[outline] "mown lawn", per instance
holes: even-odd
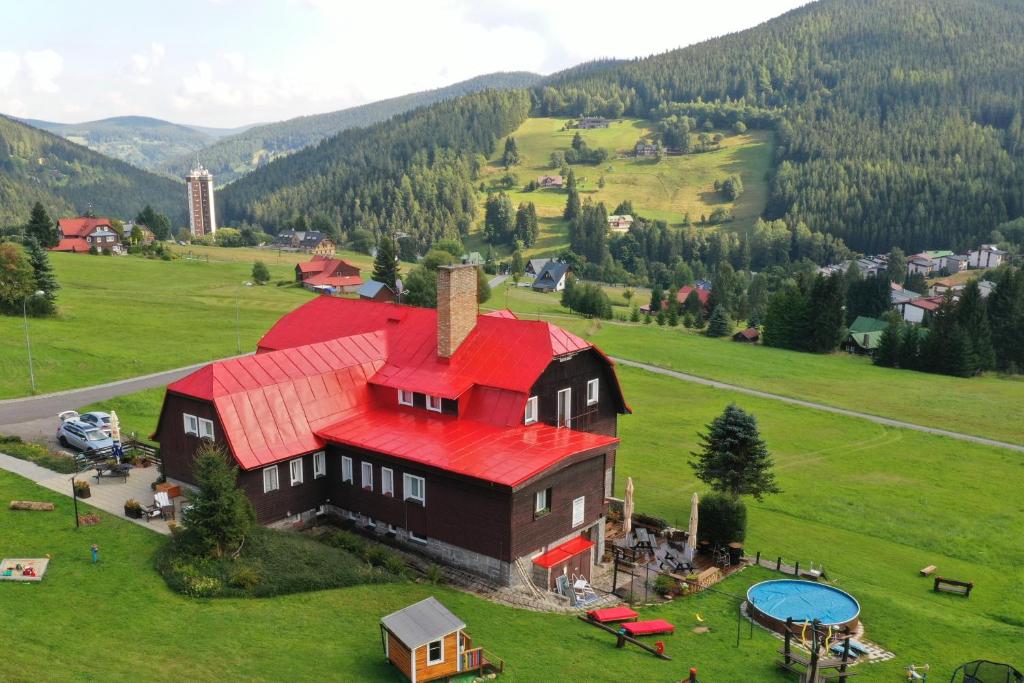
[[[770,135],[759,131],[736,135],[723,131],[722,148],[713,152],[666,157],[659,162],[631,157],[633,147],[638,139],[650,133],[650,122],[639,119],[627,118],[612,123],[609,128],[578,131],[590,147],[606,148],[610,158],[600,165],[579,164],[573,166],[583,200],[589,198],[596,202],[604,202],[610,213],[622,201],[631,200],[635,212],[649,218],[665,220],[674,225],[681,225],[686,214],[695,223],[719,206],[729,208],[736,217],[730,228],[747,230],[763,211],[767,197],[766,173],[769,169],[772,146]],[[562,130],[568,119],[558,118],[529,118],[514,133],[523,163],[510,170],[519,176],[519,187],[508,193],[513,203],[534,202],[541,217],[541,238],[529,254],[554,254],[568,245],[566,226],[560,218],[566,199],[565,191],[547,189],[526,193],[521,191],[522,186],[541,175],[559,172],[548,167],[551,152],[569,150],[576,129]],[[713,189],[715,180],[723,180],[731,175],[741,175],[745,191],[735,202],[728,201]],[[484,181],[506,172],[500,164],[503,142],[485,170]],[[598,183],[603,175],[605,184],[602,189]]]
[[[296,287],[276,287],[274,281],[294,279],[294,260],[268,263],[273,279],[268,286],[243,286],[251,277],[252,261],[212,262],[182,259],[171,261],[151,260],[138,257],[108,257],[54,253],[50,256],[61,288],[58,295],[59,316],[29,321],[37,389],[42,394],[160,371],[236,353],[236,304],[242,351],[250,351],[275,320],[313,295]],[[20,317],[0,316],[0,400],[29,394],[30,390],[23,324]]]
[[[629,367],[618,371],[634,415],[619,418],[621,446],[616,473],[619,496],[628,476],[635,480],[638,511],[661,516],[677,526],[686,526],[691,492],[702,491],[686,461],[697,446],[696,434],[731,401],[755,414],[775,459],[781,494],[751,504],[747,550],[793,562],[823,564],[833,581],[861,601],[868,638],[897,653],[891,663],[859,667],[859,678],[866,681],[897,680],[905,663],[931,663],[934,671],[949,673],[961,662],[980,657],[1019,662],[1024,628],[1018,607],[1024,603],[1024,551],[1019,542],[1024,523],[1024,504],[1017,492],[1024,488],[1024,459],[1016,453],[883,426],[861,420],[678,381]],[[609,669],[588,674],[604,681],[610,675],[633,675],[632,680],[665,680],[686,670],[660,674],[656,663],[638,655],[628,657],[630,669],[617,670],[624,658],[604,657],[602,634],[556,617],[539,618],[507,609],[490,627],[490,607],[458,595],[468,623],[488,647],[513,662],[517,672],[558,673],[533,657],[538,643],[552,639],[575,667],[592,658]],[[710,604],[685,600],[654,612],[686,627],[693,623],[693,612],[712,612],[713,638],[703,640],[685,631],[682,662],[701,666],[705,680],[776,680],[771,655],[777,644],[755,629],[755,639],[734,650],[735,626],[730,599],[705,595]],[[943,576],[976,582],[971,598],[932,593],[930,580],[918,576],[917,569],[935,563]],[[160,397],[156,393],[135,405],[138,418],[154,421]],[[752,571],[721,586],[729,593],[742,594],[751,581],[765,577]],[[505,621],[544,637],[537,641],[498,626]]]
[[[896,419],[1010,442],[1024,444],[1024,377],[989,374],[980,377],[960,378],[876,367],[867,358],[839,352],[828,355],[806,354],[762,346],[735,343],[728,339],[711,339],[681,327],[597,322],[570,315],[560,307],[558,294],[541,294],[512,286],[496,289],[486,307],[508,307],[523,318],[545,317],[599,345],[607,353],[737,385]],[[621,301],[622,288],[609,288],[614,301]],[[636,293],[633,303],[646,303],[646,294]],[[616,306],[617,314],[628,309]]]

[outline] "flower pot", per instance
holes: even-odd
[[[91,497],[91,489],[83,489],[81,490],[76,490],[76,497],[80,499],[86,499]]]
[[[137,519],[141,518],[142,514],[142,510],[138,508],[133,508],[125,507],[124,512],[125,516],[129,518]]]

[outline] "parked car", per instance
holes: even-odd
[[[109,414],[104,412],[94,411],[81,414],[78,419],[94,427],[99,429],[109,436],[111,435],[111,419]]]
[[[111,437],[100,429],[86,422],[75,419],[68,419],[61,422],[57,431],[57,439],[61,445],[78,449],[87,455],[96,451],[112,447],[114,442]]]

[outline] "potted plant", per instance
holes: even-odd
[[[124,504],[124,512],[126,517],[137,519],[141,518],[142,514],[142,507],[140,503],[134,499],[128,499]]]
[[[91,487],[87,481],[79,480],[73,480],[73,486],[75,497],[83,499],[91,497]]]

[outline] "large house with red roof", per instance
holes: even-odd
[[[166,476],[193,484],[192,457],[205,438],[221,444],[239,466],[239,482],[264,524],[305,524],[320,514],[347,519],[377,534],[385,534],[427,556],[507,585],[520,581],[517,562],[547,587],[564,570],[586,576],[603,555],[605,514],[614,483],[618,415],[628,412],[611,360],[589,342],[545,321],[520,320],[508,311],[478,314],[475,267],[458,265],[439,268],[437,310],[357,299],[318,297],[281,318],[260,341],[256,355],[214,362],[168,386],[155,437],[159,442]]]
[[[296,281],[302,283],[305,288],[322,292],[343,292],[348,293],[355,292],[363,283],[360,274],[360,269],[344,260],[321,255],[314,255],[310,261],[295,265]]]
[[[122,249],[120,236],[113,228],[109,218],[101,217],[77,217],[73,218],[59,218],[58,223],[58,228],[60,235],[60,240],[57,246],[51,248],[52,251],[58,251],[78,253],[87,252],[93,247],[100,251],[110,251],[114,253],[120,253]]]

